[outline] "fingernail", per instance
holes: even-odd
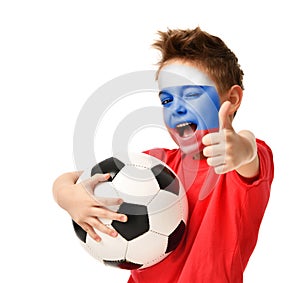
[[[106,178],[110,177],[110,173],[106,173],[104,174],[105,178]]]
[[[112,231],[111,234],[111,236],[116,237],[118,236],[118,233],[116,231]]]
[[[127,215],[126,217],[125,215],[121,217],[121,221],[123,222],[127,222]]]

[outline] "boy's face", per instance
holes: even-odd
[[[176,62],[165,66],[160,70],[158,77],[158,82],[160,91],[159,95],[164,111],[164,120],[167,128],[172,138],[180,147],[185,153],[195,153],[203,150],[201,141],[203,136],[210,132],[218,131],[219,126],[218,113],[220,106],[220,99],[215,86],[211,79],[201,70],[190,65]]]

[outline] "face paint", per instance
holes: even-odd
[[[160,71],[158,79],[159,86],[161,91],[159,95],[164,111],[164,119],[169,132],[173,139],[185,153],[194,153],[202,150],[202,137],[208,133],[218,131],[219,124],[218,113],[220,106],[220,101],[219,96],[213,83],[206,74],[195,68],[185,65],[175,65],[171,64],[166,66]]]
[[[188,65],[180,64],[172,64],[164,66],[160,71],[158,78],[158,84],[160,90],[170,87],[177,86],[192,85],[215,86],[213,82],[207,75],[196,68]]]

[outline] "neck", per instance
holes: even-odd
[[[202,160],[207,158],[203,155],[203,151],[202,151],[200,152],[199,152],[193,155],[193,159],[196,160]]]

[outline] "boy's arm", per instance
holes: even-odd
[[[121,204],[122,200],[117,198],[97,199],[91,194],[98,183],[105,181],[109,178],[109,174],[96,174],[92,177],[78,184],[77,182],[82,172],[71,172],[63,174],[56,179],[53,185],[53,195],[55,200],[58,204],[60,206],[68,212],[73,220],[79,225],[96,241],[100,241],[101,239],[95,231],[95,229],[112,236],[117,237],[117,232],[109,228],[100,221],[99,218],[103,218],[125,222],[127,221],[127,217],[128,216],[111,211],[106,208],[108,206]]]
[[[229,101],[225,101],[222,105],[219,112],[220,130],[216,133],[211,133],[204,136],[202,141],[205,146],[203,153],[207,158],[208,165],[213,166],[217,174],[223,174],[233,170],[235,170],[242,176],[246,178],[254,178],[258,176],[259,172],[259,161],[255,136],[251,132],[246,130],[236,133],[232,125],[232,118],[229,114],[231,105]]]
[[[238,135],[241,137],[244,150],[245,150],[245,159],[246,163],[236,168],[236,171],[242,176],[246,178],[253,178],[258,176],[260,168],[259,159],[257,152],[257,148],[256,139],[254,135],[254,134],[249,131],[244,130],[239,132]]]
[[[69,186],[75,185],[79,178],[82,173],[83,172],[77,171],[75,172],[71,172],[65,173],[60,176],[54,181],[53,186],[53,196],[58,205],[64,208],[64,204],[60,202],[63,202],[63,198],[61,198],[61,195],[64,194]]]

